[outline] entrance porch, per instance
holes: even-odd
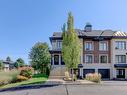
[[[127,79],[127,64],[114,64],[114,77],[117,79]]]

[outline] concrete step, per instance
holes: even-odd
[[[51,76],[64,76],[65,74],[66,69],[65,68],[57,67],[58,68],[53,68],[50,73]]]

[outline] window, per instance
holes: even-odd
[[[53,50],[61,49],[62,47],[62,41],[58,40],[54,40],[53,42],[52,40],[52,46]]]
[[[126,42],[124,41],[116,41],[115,44],[116,42],[116,47],[114,48],[119,49],[126,49]]]
[[[107,55],[100,55],[100,63],[107,63],[108,62],[108,58]]]
[[[116,63],[126,63],[126,55],[116,55],[115,58],[116,56],[115,60],[116,58]]]
[[[108,47],[107,42],[103,41],[102,41],[100,42],[99,43],[99,50],[102,51],[107,51],[108,49]]]
[[[62,41],[57,41],[57,49],[61,49],[62,47]]]
[[[117,78],[125,78],[125,69],[117,69],[116,72]]]
[[[52,41],[52,46],[53,50],[56,49],[56,40]]]
[[[93,50],[93,43],[91,42],[85,42],[85,50]]]
[[[85,55],[85,63],[92,63],[93,61],[93,55]]]

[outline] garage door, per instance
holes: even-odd
[[[95,69],[83,69],[83,76],[85,77],[86,74],[91,73],[95,73]]]
[[[98,73],[100,73],[103,79],[104,78],[110,78],[110,69],[98,69]]]

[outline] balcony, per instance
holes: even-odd
[[[62,48],[60,47],[53,47],[52,50],[57,50],[61,51]]]

